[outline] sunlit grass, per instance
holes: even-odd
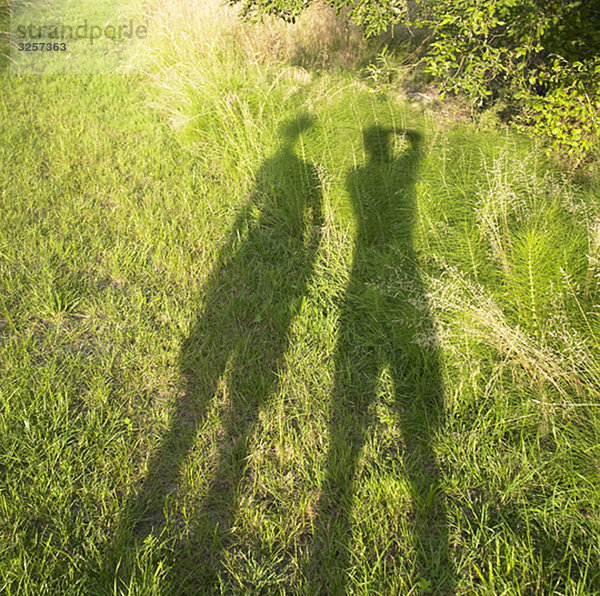
[[[600,583],[598,337],[600,186],[578,185],[550,170],[533,143],[503,131],[477,132],[470,124],[450,122],[390,94],[374,93],[350,74],[294,70],[221,43],[222,23],[206,10],[209,35],[187,40],[175,34],[145,59],[152,76],[2,77],[0,137],[2,220],[0,231],[0,483],[0,587],[8,594],[321,593],[593,594]],[[370,245],[358,216],[357,196],[378,187],[374,167],[405,207],[408,228],[390,226],[397,214],[382,212],[379,225],[396,232]],[[365,141],[375,126],[393,130],[390,165],[373,166]],[[203,4],[172,3],[173,24],[200,18]],[[275,199],[302,200],[315,191],[321,210],[287,211]],[[444,389],[434,410],[419,409],[430,384]],[[376,372],[369,368],[380,347],[384,353]],[[359,444],[357,461],[343,459]],[[420,142],[412,155],[409,131]],[[432,488],[419,487],[418,471]]]

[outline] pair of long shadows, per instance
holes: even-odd
[[[228,548],[237,506],[236,489],[243,476],[251,436],[260,410],[276,388],[290,339],[290,327],[306,292],[322,237],[321,188],[314,166],[298,158],[293,147],[300,133],[311,125],[311,118],[303,114],[283,125],[281,148],[262,165],[251,200],[238,217],[203,291],[203,308],[181,350],[181,368],[188,387],[173,411],[169,429],[151,460],[146,477],[125,506],[122,519],[130,521],[126,533],[136,542],[148,534],[160,532],[164,522],[162,515],[168,494],[179,486],[184,460],[188,457],[213,400],[223,396],[223,377],[226,381],[227,404],[221,417],[223,432],[218,443],[218,455],[213,460],[209,485],[185,544],[178,544],[166,586],[173,593],[209,593],[216,589],[224,550]],[[430,439],[441,420],[442,389],[436,347],[419,349],[411,341],[411,327],[400,320],[403,316],[418,316],[420,328],[434,334],[411,242],[415,180],[420,152],[420,135],[413,131],[395,131],[374,125],[363,133],[369,163],[348,175],[348,186],[357,222],[353,267],[340,314],[335,383],[330,416],[330,440],[324,489],[320,498],[315,532],[311,544],[307,582],[316,592],[345,593],[351,541],[350,506],[355,489],[354,478],[369,422],[368,412],[384,367],[391,374],[404,438],[403,459],[412,490],[414,507],[412,531],[418,554],[415,572],[439,591],[448,591],[450,572],[445,514],[438,494],[439,472]],[[397,260],[401,254],[408,291],[406,297],[386,298],[374,285],[385,273],[381,268]],[[406,146],[400,157],[393,157],[390,145],[392,138],[403,139]],[[405,303],[419,303],[418,312],[408,312]]]

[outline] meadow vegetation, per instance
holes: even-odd
[[[418,49],[427,71],[434,76],[443,92],[457,93],[477,111],[484,109],[493,111],[501,118],[544,140],[548,147],[568,155],[573,169],[597,159],[600,115],[600,8],[595,0],[469,0],[462,2],[451,0],[324,0],[326,4],[352,19],[368,37],[373,38],[400,25],[408,29],[412,38],[414,29],[423,31],[427,39]],[[292,22],[309,7],[315,4],[313,0],[227,0],[229,4],[240,6],[245,18],[260,19],[264,14],[275,15]]]
[[[410,102],[401,87],[375,76],[379,64],[354,27],[317,5],[291,26],[270,19],[249,25],[215,1],[153,0],[144,6],[152,35],[132,47],[129,71],[111,75],[11,76],[6,59],[0,77],[0,187],[2,207],[0,245],[0,590],[8,594],[569,594],[595,594],[600,588],[600,182],[556,170],[536,142],[505,127],[478,126],[439,105]]]

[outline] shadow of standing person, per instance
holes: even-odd
[[[196,488],[199,505],[194,508],[194,519],[185,523],[183,537],[175,541],[172,552],[163,563],[167,571],[165,593],[217,593],[222,553],[228,547],[231,526],[236,514],[236,492],[245,472],[252,434],[259,412],[270,394],[275,391],[289,341],[289,328],[302,303],[320,242],[321,220],[321,190],[315,167],[296,156],[294,145],[300,134],[312,124],[309,116],[301,115],[284,123],[281,132],[283,141],[278,151],[262,164],[251,199],[237,219],[202,292],[202,309],[181,348],[180,365],[187,388],[174,407],[168,430],[151,458],[146,476],[123,509],[122,520],[135,520],[121,531],[129,536],[120,543],[139,544],[150,535],[158,535],[166,524],[165,511],[169,494],[181,488],[186,459],[191,457],[199,433],[215,432],[215,419],[207,420],[207,412],[217,405],[219,428],[213,455],[202,454],[203,490]]]
[[[329,423],[330,433],[324,484],[318,506],[309,582],[318,593],[341,594],[347,592],[351,566],[351,516],[360,456],[371,420],[370,411],[383,374],[387,372],[393,396],[393,403],[402,433],[402,462],[410,487],[413,510],[408,515],[414,549],[412,554],[406,552],[406,541],[397,527],[385,552],[389,574],[400,575],[401,559],[412,558],[409,569],[403,571],[408,584],[419,591],[447,592],[452,589],[445,510],[439,492],[439,471],[432,445],[432,436],[442,420],[442,386],[436,337],[412,241],[412,229],[415,216],[414,189],[420,155],[421,135],[412,129],[395,131],[374,125],[362,133],[368,163],[353,170],[348,177],[348,188],[356,221],[356,234],[351,272],[341,308],[336,353],[335,377]],[[390,292],[386,292],[387,270],[402,278]],[[391,139],[404,145],[399,157],[392,154]]]

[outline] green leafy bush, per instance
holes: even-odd
[[[274,14],[289,22],[293,22],[306,7],[310,4],[310,0],[227,0],[232,5],[237,4],[241,5],[242,16],[253,19],[259,18],[261,14]]]
[[[553,69],[540,73],[540,77],[546,77],[548,90],[544,95],[523,95],[524,104],[519,120],[522,126],[542,137],[546,137],[578,159],[584,159],[597,153],[599,147],[600,129],[600,56],[581,62],[577,61],[570,64],[556,64]]]
[[[430,27],[436,34],[428,50],[428,64],[430,72],[441,81],[444,89],[465,94],[475,107],[486,107],[499,100],[511,107],[521,127],[527,126],[537,135],[553,141],[554,145],[583,159],[598,149],[600,102],[600,6],[591,0],[470,0],[459,3],[449,0],[419,1],[415,24]]]

